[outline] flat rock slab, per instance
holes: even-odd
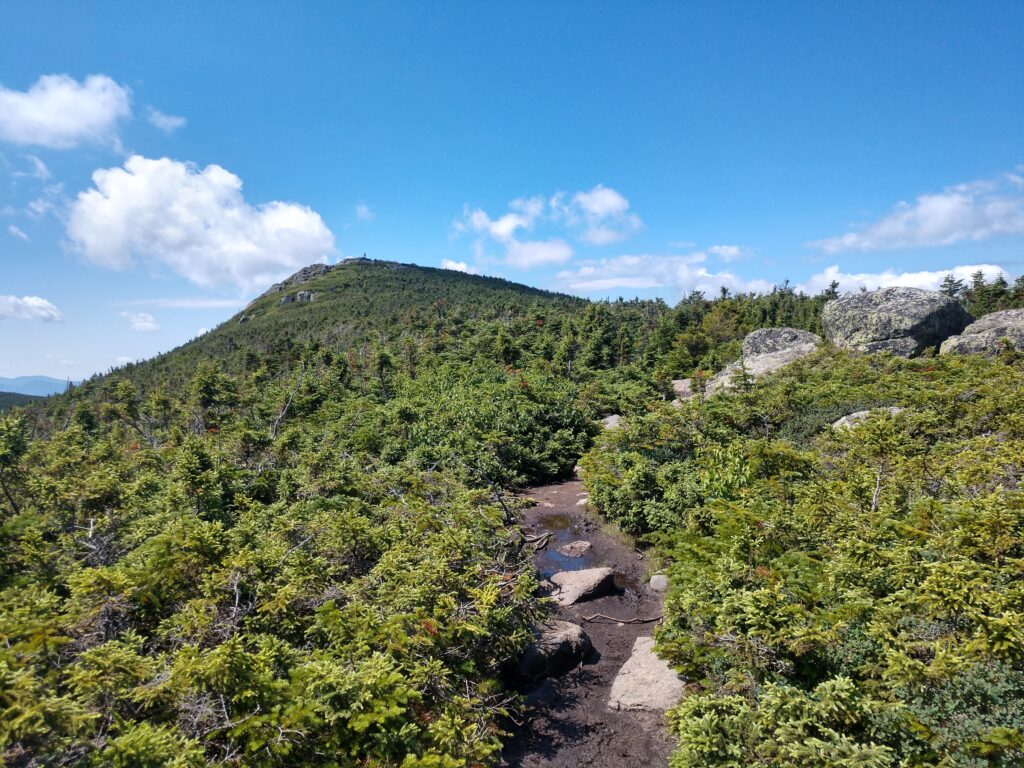
[[[677,704],[684,692],[684,683],[665,661],[654,655],[654,637],[640,637],[635,640],[631,656],[622,667],[612,684],[607,708],[615,710],[663,712]]]
[[[578,540],[562,546],[557,549],[559,553],[567,557],[577,558],[582,556],[592,548],[592,544],[588,541]]]
[[[605,595],[614,589],[614,569],[604,567],[573,571],[565,571],[554,574],[549,580],[556,586],[555,592],[551,595],[558,605],[564,607]]]

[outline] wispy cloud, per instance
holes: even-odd
[[[153,315],[145,312],[131,313],[133,312],[121,312],[120,316],[128,321],[130,329],[134,332],[153,332],[159,330],[159,325]]]
[[[122,302],[122,306],[143,306],[172,309],[203,309],[234,308],[243,306],[246,302],[240,299],[224,298],[182,297],[184,298],[166,298],[140,299]]]
[[[147,121],[166,134],[170,134],[185,126],[187,122],[186,118],[165,113],[150,106],[147,110]]]
[[[900,202],[883,218],[837,236],[811,242],[810,246],[827,254],[833,254],[851,250],[866,251],[899,249],[929,246],[944,246],[966,241],[982,241],[1002,235],[1024,235],[1024,180],[1019,169],[997,177],[950,186],[937,193],[919,195],[914,202]]]
[[[364,222],[372,221],[375,217],[375,213],[369,206],[364,203],[358,203],[355,207],[355,213],[357,218],[361,221],[366,221]]]
[[[630,209],[629,201],[615,189],[599,184],[591,189],[574,193],[557,192],[548,197],[538,195],[511,200],[503,214],[493,216],[481,208],[464,207],[462,216],[454,222],[452,228],[455,234],[471,234],[479,236],[473,247],[477,253],[482,253],[484,240],[496,243],[504,249],[504,262],[515,268],[526,269],[568,262],[575,253],[569,238],[588,245],[599,246],[622,241],[643,227],[642,222]],[[540,228],[547,230],[539,237],[530,235]]]
[[[560,272],[555,276],[558,286],[576,293],[587,294],[606,294],[610,292],[668,289],[678,295],[684,295],[695,290],[710,294],[716,292],[723,286],[734,292],[762,292],[772,289],[772,283],[759,279],[746,279],[729,271],[713,271],[707,268],[708,253],[704,250],[683,254],[630,254],[582,262],[576,268]]]
[[[30,242],[30,239],[26,233],[14,224],[8,225],[8,230],[9,234],[13,236],[26,242]]]

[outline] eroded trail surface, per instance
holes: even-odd
[[[662,713],[655,711],[615,711],[608,706],[613,681],[633,651],[635,640],[652,634],[656,623],[628,624],[605,620],[586,621],[585,617],[601,614],[623,619],[659,617],[662,598],[646,585],[647,561],[614,533],[606,532],[595,514],[577,503],[586,496],[580,481],[570,481],[532,489],[527,493],[539,503],[525,512],[525,531],[531,537],[551,532],[547,545],[538,551],[534,559],[541,578],[548,578],[556,572],[606,567],[614,568],[616,588],[611,594],[558,609],[552,617],[581,625],[590,637],[596,652],[584,664],[559,677],[549,678],[530,694],[531,709],[526,723],[517,731],[503,752],[505,764],[512,767],[625,768],[666,765],[671,748]],[[560,555],[558,548],[575,541],[586,541],[592,545],[581,557]]]

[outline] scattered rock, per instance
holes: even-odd
[[[832,423],[832,429],[846,429],[851,428],[867,420],[873,415],[878,415],[882,413],[888,413],[894,415],[903,411],[903,408],[894,406],[858,411],[849,414]]]
[[[318,297],[317,293],[309,291],[299,291],[299,292],[282,297],[280,304],[284,305],[292,303],[305,303],[315,301]]]
[[[238,321],[238,324],[242,324],[246,323],[250,321],[252,317],[251,315],[245,314],[247,315],[243,315]]]
[[[664,711],[676,705],[684,692],[684,683],[665,661],[654,655],[654,637],[640,637],[635,640],[631,656],[622,667],[612,684],[608,705],[608,709],[625,710]]]
[[[614,589],[614,571],[607,567],[600,567],[575,571],[565,571],[554,574],[549,580],[557,587],[552,596],[555,601],[563,607],[599,597],[610,592]]]
[[[804,345],[811,345],[816,347],[822,343],[821,336],[803,330],[786,327],[779,328],[764,328],[756,330],[746,335],[742,343],[742,352],[745,357],[767,354],[773,354]]]
[[[585,507],[589,502],[589,497],[584,496],[584,497],[579,499],[576,503],[576,507]]]
[[[929,347],[935,347],[952,335],[961,333],[971,321],[971,317],[955,299],[938,292],[906,287],[891,287],[868,292],[852,293],[829,301],[822,310],[822,322],[826,336],[835,346],[867,352],[889,351],[896,355],[907,357],[917,354]]]
[[[621,419],[621,415],[617,414],[613,414],[602,419],[603,428],[607,430],[617,428],[619,427]]]
[[[668,588],[668,577],[664,574],[659,573],[652,576],[649,582],[649,587],[652,591],[660,593],[666,592]]]
[[[821,336],[797,329],[784,327],[760,329],[749,334],[744,338],[741,359],[730,364],[709,380],[706,389],[708,395],[733,387],[735,377],[743,368],[751,378],[756,379],[773,372],[788,364],[813,353],[822,342]]]
[[[300,284],[316,277],[322,276],[332,269],[330,265],[318,263],[303,268],[281,282],[274,284],[266,291],[264,295],[283,291],[292,286]]]
[[[693,398],[696,394],[693,388],[691,378],[672,380],[673,390],[678,401],[688,400]]]
[[[562,546],[556,550],[564,556],[575,558],[581,557],[592,548],[592,544],[588,541],[578,540]]]
[[[1010,309],[987,314],[967,326],[960,335],[948,338],[941,345],[939,354],[973,354],[996,355],[1003,349],[1003,339],[1007,340],[1014,349],[1024,352],[1024,309]]]
[[[550,620],[534,628],[535,639],[525,650],[517,666],[517,671],[521,676],[534,679],[560,675],[574,668],[591,654],[593,649],[590,638],[580,626],[574,623],[556,620]]]

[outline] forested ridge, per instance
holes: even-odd
[[[516,527],[511,490],[570,475],[579,457],[592,501],[606,516],[646,541],[667,565],[672,585],[658,647],[691,681],[692,691],[672,714],[680,765],[1019,765],[1024,757],[1024,632],[1021,581],[1022,372],[1018,358],[860,356],[826,349],[759,383],[742,382],[735,392],[672,406],[671,379],[718,370],[739,355],[741,338],[755,328],[784,325],[819,332],[821,309],[835,289],[809,298],[783,285],[767,295],[690,295],[673,308],[660,301],[591,302],[458,273],[358,260],[270,291],[218,329],[166,355],[112,372],[0,420],[0,752],[5,765],[134,766],[248,765],[455,766],[492,763],[516,700],[503,683],[503,667],[523,648],[544,608]],[[975,314],[1024,303],[1024,285],[987,284],[947,285]],[[828,426],[841,415],[878,405],[904,408],[843,432]],[[624,428],[599,435],[596,419],[611,412],[626,415]]]

